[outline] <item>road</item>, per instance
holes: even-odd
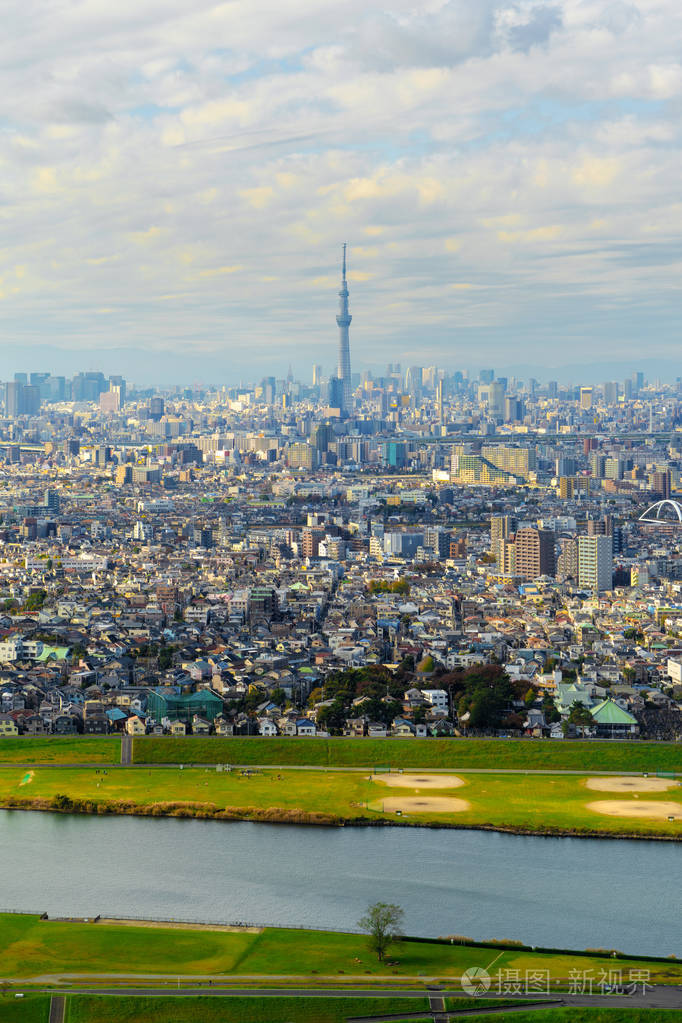
[[[135,982],[158,981],[162,978],[157,974],[143,974],[135,977],[103,974],[57,974],[27,979],[5,978],[12,986],[38,991],[45,990],[52,994],[54,989],[43,986],[67,982],[69,994],[101,994],[111,996],[180,997],[233,997],[278,998],[284,997],[341,998],[373,997],[378,999],[428,997],[430,1001],[430,1014],[438,1016],[457,1014],[457,1009],[445,1011],[443,999],[466,997],[460,988],[434,990],[425,979],[423,986],[412,988],[368,988],[365,981],[360,987],[345,987],[313,988],[296,986],[301,978],[283,975],[275,978],[292,986],[257,988],[237,985],[247,983],[262,983],[265,978],[261,974],[228,978],[223,975],[196,977],[188,976],[164,977],[166,984],[135,987]],[[633,1008],[682,1010],[682,985],[661,985],[638,991],[633,995],[575,995],[559,993],[550,997],[519,995],[519,1002],[533,1002],[522,1007],[527,1011],[550,1003],[555,1005],[596,1008]],[[77,981],[87,982],[89,986],[79,987]],[[510,1001],[515,997],[505,995],[504,999]],[[522,1011],[520,1005],[510,1011]],[[92,987],[100,980],[103,986]],[[481,996],[489,999],[494,993]],[[417,978],[406,978],[414,983]],[[107,986],[107,981],[113,982],[113,986]]]

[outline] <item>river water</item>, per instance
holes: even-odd
[[[475,831],[356,827],[332,828],[126,817],[66,816],[34,812],[0,811],[0,908],[83,916],[104,914],[353,929],[369,903],[381,900],[399,903],[405,911],[405,932],[418,935],[460,934],[474,939],[509,938],[532,944],[571,948],[604,947],[645,954],[682,955],[682,845],[662,842],[530,837]]]

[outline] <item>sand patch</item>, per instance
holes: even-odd
[[[664,791],[678,784],[675,780],[651,777],[647,778],[641,777],[594,777],[586,780],[586,787],[591,790],[607,792],[655,792]]]
[[[671,816],[678,820],[682,821],[682,803],[667,801],[656,802],[639,800],[637,803],[624,800],[605,800],[587,804],[587,808],[599,814],[628,818],[639,817],[644,817],[653,819],[664,820]]]
[[[29,784],[33,781],[34,777],[34,771],[31,770],[25,774],[19,784],[19,788]]]
[[[263,932],[263,928],[247,925],[233,925],[194,923],[181,922],[109,918],[101,917],[97,922],[101,924],[120,926],[128,926],[138,928],[154,928],[188,930],[220,931],[224,932],[237,933],[241,932],[259,934]]]
[[[391,797],[382,801],[383,812],[394,812],[398,810],[405,813],[453,813],[462,812],[470,809],[470,804],[465,800],[449,797],[416,796],[412,797]]]
[[[374,776],[374,780],[391,787],[402,787],[414,789],[424,789],[429,788],[436,789],[455,788],[465,784],[464,780],[454,775],[442,774],[385,774],[387,775]]]

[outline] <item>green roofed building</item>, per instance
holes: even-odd
[[[165,717],[172,721],[191,722],[195,714],[212,721],[224,711],[223,701],[217,694],[208,689],[203,689],[184,695],[173,692],[164,693],[162,689],[151,691],[148,696],[147,707],[147,715],[159,722]]]
[[[594,707],[590,708],[591,713],[597,727],[597,735],[601,737],[618,738],[636,735],[639,731],[638,723],[635,717],[623,709],[611,699],[606,699]]]
[[[71,647],[67,646],[54,646],[43,644],[41,652],[35,659],[39,662],[45,662],[49,660],[55,660],[62,661],[71,656]]]

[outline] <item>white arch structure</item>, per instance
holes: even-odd
[[[653,504],[639,517],[638,521],[646,523],[661,524],[677,524],[682,525],[682,505],[677,501],[670,499],[664,499]],[[673,517],[662,517],[661,512],[667,511],[668,507],[673,513]]]

